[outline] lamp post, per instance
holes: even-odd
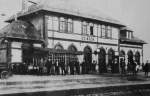
[[[7,60],[6,58],[7,61],[6,62],[8,65],[9,66],[10,57],[9,53],[10,55],[9,50],[9,42],[4,36],[4,44],[6,44],[6,56]]]

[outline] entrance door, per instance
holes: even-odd
[[[133,53],[130,49],[130,52],[129,50],[127,54],[128,56],[128,64],[133,64],[134,60],[133,62]]]
[[[46,58],[48,53],[48,52],[39,48],[33,47],[33,46],[28,44],[28,46],[24,45],[23,45],[22,49],[23,49],[22,53],[23,52],[22,56],[23,54],[23,64],[24,62],[27,67],[28,73],[32,74],[36,74],[41,73],[39,74],[43,73],[42,74],[45,72],[46,74],[45,70],[43,70],[45,67],[45,61],[49,58]]]
[[[106,63],[106,53],[104,48],[101,48],[99,53],[98,54],[98,59],[99,63],[98,61],[99,65],[99,73],[106,73],[107,72]]]
[[[109,49],[108,52],[108,64],[110,68],[112,73],[115,73],[117,65],[116,66],[117,63],[115,61],[115,54],[113,49]],[[116,60],[117,60],[117,59],[116,58]]]
[[[87,47],[84,48],[84,55],[85,67],[84,65],[85,69],[85,72],[86,74],[90,72],[91,71],[92,59],[92,52],[91,48],[87,46]]]
[[[135,60],[138,65],[140,65],[140,53],[137,51],[135,54]]]

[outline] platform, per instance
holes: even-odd
[[[30,93],[43,92],[62,92],[63,90],[63,93],[68,91],[69,90],[79,90],[77,91],[88,89],[99,89],[103,90],[108,88],[108,90],[114,88],[114,90],[118,90],[120,88],[130,88],[126,86],[150,86],[150,78],[146,78],[144,75],[144,73],[139,73],[138,75],[134,77],[132,76],[122,76],[119,74],[108,74],[90,75],[64,75],[48,76],[44,76],[26,75],[14,75],[8,79],[6,80],[0,80],[0,96],[20,96],[18,95],[11,95],[14,94]],[[118,89],[115,89],[116,88]]]

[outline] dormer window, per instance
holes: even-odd
[[[125,27],[123,28],[122,29],[120,35],[121,38],[132,39],[133,37],[133,32],[130,28],[126,27]]]
[[[128,39],[132,39],[133,35],[132,37],[132,32],[131,31],[127,31],[127,35],[126,35]]]

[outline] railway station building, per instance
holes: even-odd
[[[63,64],[67,65],[71,61],[79,61],[80,63],[85,62],[87,70],[90,68],[93,61],[97,62],[98,66],[98,72],[107,72],[111,70],[118,72],[120,67],[119,63],[121,59],[127,64],[133,60],[140,65],[143,63],[143,45],[146,44],[144,41],[134,36],[134,31],[124,24],[119,21],[112,18],[113,17],[106,16],[101,13],[94,12],[88,13],[80,11],[75,8],[69,9],[69,7],[61,6],[49,6],[44,4],[40,4],[36,5],[34,4],[12,16],[6,20],[9,24],[0,30],[0,38],[1,43],[0,48],[0,63],[4,64],[21,64],[25,62],[28,65],[38,66],[38,63],[46,58],[51,60],[52,62],[61,61],[66,62]]]

